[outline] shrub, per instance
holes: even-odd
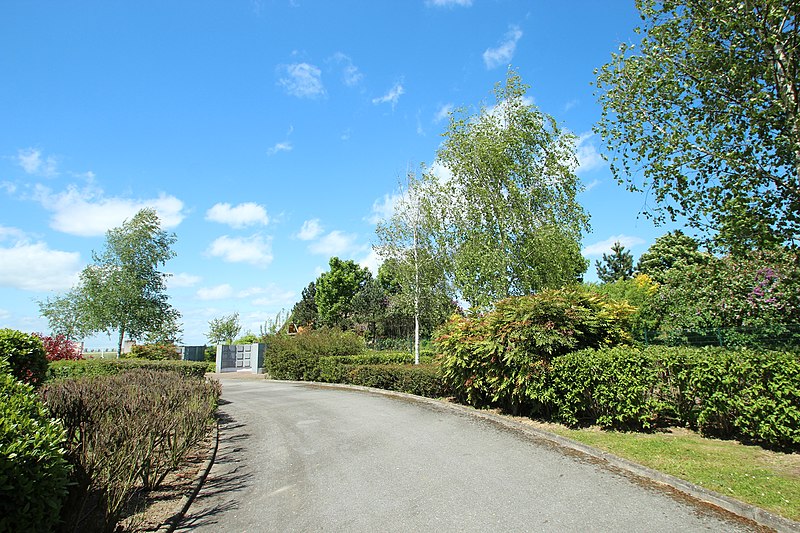
[[[79,347],[72,341],[62,334],[58,334],[54,336],[49,336],[38,333],[34,333],[42,342],[46,355],[47,361],[68,360],[79,360],[83,358]]]
[[[494,310],[483,315],[468,317],[454,316],[438,330],[435,345],[442,357],[443,379],[459,400],[478,407],[497,406],[516,412],[535,412],[546,411],[546,388],[529,387],[532,381],[543,375],[554,358],[582,348],[611,346],[630,342],[628,319],[634,310],[628,303],[614,301],[581,287],[542,291],[536,295],[504,299],[497,303]]]
[[[134,345],[131,350],[130,354],[123,356],[129,358],[153,360],[180,360],[181,356],[179,349],[174,344],[164,343],[154,344]]]
[[[22,381],[36,386],[42,383],[46,376],[48,365],[46,354],[41,340],[37,336],[10,329],[0,329],[0,356],[6,359],[10,367],[10,371],[13,376]]]
[[[320,372],[319,365],[320,356],[288,351],[283,351],[265,358],[265,368],[268,375],[274,379],[309,381],[318,381]]]
[[[91,502],[99,502],[105,530],[113,530],[127,503],[138,488],[146,490],[158,487],[168,472],[178,466],[192,447],[203,438],[217,404],[221,390],[218,382],[184,378],[176,373],[140,369],[119,374],[63,380],[47,384],[41,389],[41,395],[53,414],[61,420],[66,431],[67,455],[76,473],[70,491],[70,505],[65,508],[64,521],[70,530],[90,529],[94,517],[85,511],[92,509]]]
[[[207,368],[207,362],[183,361],[154,361],[143,359],[86,359],[77,361],[70,361],[64,360],[51,363],[47,375],[48,380],[55,380],[82,377],[113,375],[129,370],[142,369],[176,373],[186,377],[201,379],[204,378]]]
[[[56,525],[62,505],[67,494],[69,468],[63,452],[64,430],[58,423],[51,420],[46,410],[31,387],[16,380],[11,374],[7,373],[8,367],[3,364],[6,368],[0,370],[0,531],[50,531]]]

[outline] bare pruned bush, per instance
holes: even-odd
[[[68,458],[74,467],[75,477],[69,504],[65,506],[64,522],[70,530],[114,529],[129,501],[138,490],[151,490],[158,487],[169,473],[185,459],[188,453],[206,434],[221,392],[219,382],[185,378],[176,373],[147,370],[134,370],[115,375],[62,380],[48,384],[42,389],[41,394],[53,415],[61,420],[66,430]],[[93,523],[99,515],[102,525]]]

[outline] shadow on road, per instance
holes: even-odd
[[[228,413],[221,411],[219,417],[220,429],[219,446],[214,464],[200,491],[176,531],[190,531],[202,526],[218,524],[217,516],[223,512],[238,508],[239,502],[238,494],[249,486],[252,481],[253,476],[244,459],[245,444],[251,435],[245,431],[245,426]]]

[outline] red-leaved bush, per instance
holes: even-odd
[[[38,333],[33,333],[42,340],[48,361],[67,360],[78,360],[83,359],[81,352],[80,344],[70,341],[67,337],[62,334],[58,334],[54,336],[49,336]]]

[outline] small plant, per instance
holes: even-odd
[[[16,378],[24,382],[36,386],[42,383],[45,379],[48,366],[48,362],[42,342],[37,336],[10,329],[0,329],[0,357],[7,359],[11,374]]]

